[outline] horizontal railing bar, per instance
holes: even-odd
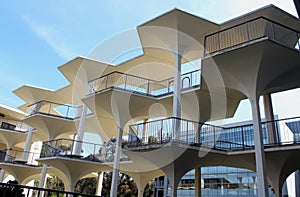
[[[63,104],[49,101],[45,100],[40,100],[40,101],[33,103],[27,106],[28,107],[30,107],[39,103],[43,103],[43,102],[57,105],[62,106],[70,107],[75,108],[80,108],[83,106],[78,106],[67,104]]]
[[[0,186],[6,186],[8,188],[13,187],[18,188],[16,189],[22,188],[30,190],[36,190],[41,191],[54,193],[59,194],[65,194],[74,196],[91,197],[100,197],[100,196],[88,194],[85,194],[76,192],[72,192],[60,190],[49,189],[47,188],[42,188],[30,186],[17,184],[0,183]],[[41,194],[37,196],[42,196],[42,194]],[[0,187],[0,188],[4,188],[2,187]]]
[[[263,16],[262,16],[255,18],[235,25],[234,25],[218,31],[205,35],[204,38],[217,34],[221,33],[223,32],[237,27],[260,19],[264,19],[268,21],[278,25],[295,32],[298,33],[300,33],[299,31],[282,24],[279,23],[271,19],[267,18]],[[224,25],[223,23],[222,25]]]
[[[104,78],[110,75],[117,74],[119,74],[132,77],[142,79],[148,81],[159,83],[160,82],[166,81],[174,78],[172,77],[166,79],[160,80],[155,80],[147,78],[142,77],[127,73],[125,73],[118,71],[113,71],[113,72],[106,74],[95,79],[90,80],[88,83],[91,83],[102,78]],[[187,75],[192,73],[200,71],[200,69],[198,69],[196,70],[185,73],[184,72],[181,76]]]
[[[60,138],[58,139],[46,141],[42,142],[45,143],[53,142],[60,141],[66,141],[77,142],[81,143],[86,144],[96,145],[103,146],[103,144],[98,144],[90,142],[88,142],[77,140],[70,139],[66,138]]]
[[[167,117],[169,118],[165,118],[154,120],[148,121],[144,123],[139,123],[131,125],[130,126],[142,125],[144,124],[158,122],[165,120],[174,119],[181,120],[194,123],[197,124],[205,125],[207,126],[211,126],[222,129],[225,129],[225,127],[218,126],[206,123],[199,122],[186,119],[175,117]]]

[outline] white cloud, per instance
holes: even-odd
[[[38,24],[33,20],[27,16],[22,16],[23,19],[27,24],[34,32],[35,34],[46,42],[59,56],[67,60],[68,60],[75,57],[79,53],[77,53],[73,50],[71,46],[69,46],[63,41],[62,37],[59,33],[54,27],[50,26],[42,25]]]

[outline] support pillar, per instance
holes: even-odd
[[[263,96],[264,110],[265,114],[265,118],[268,123],[266,125],[266,132],[268,139],[268,143],[271,144],[275,144],[279,141],[277,139],[278,133],[276,133],[276,131],[274,121],[274,115],[272,103],[272,99],[270,94],[264,94]]]
[[[138,188],[138,197],[143,197],[144,189],[140,188]]]
[[[178,185],[176,181],[174,180],[170,181],[171,183],[171,187],[170,196],[173,197],[177,197],[177,185]]]
[[[3,183],[5,174],[5,170],[3,169],[1,169],[0,172],[0,183]]]
[[[118,182],[119,176],[119,168],[120,158],[121,150],[122,140],[123,130],[120,125],[118,129],[119,129],[117,137],[116,147],[116,151],[114,159],[114,163],[112,177],[111,189],[110,193],[110,197],[117,197]]]
[[[196,169],[195,167],[195,175],[194,173],[195,179],[195,183],[194,181],[195,185],[195,197],[201,197],[201,167],[197,167]]]
[[[86,118],[87,111],[87,107],[84,103],[83,105],[82,113],[81,115],[78,129],[76,137],[75,145],[73,146],[75,146],[73,152],[74,155],[80,155],[81,153],[82,144],[81,141],[83,140],[84,130]]]
[[[146,143],[147,145],[148,141],[147,126],[146,127],[148,119],[144,119],[143,123],[144,123],[143,129],[142,133],[143,131],[142,136],[142,143]]]
[[[261,118],[259,108],[258,98],[253,98],[255,99],[250,99],[252,114],[254,134],[255,153],[256,165],[257,180],[258,196],[261,197],[268,197],[268,185],[266,172],[265,165],[265,155],[263,141],[262,131]]]
[[[174,64],[174,85],[173,104],[173,117],[178,118],[182,117],[181,116],[181,62],[182,56],[179,54],[175,52],[173,52],[175,66]],[[180,139],[180,120],[176,119],[175,118],[174,127],[174,132],[173,137],[176,139]]]
[[[73,192],[75,191],[75,184],[76,184],[74,180],[70,180],[70,190],[68,191]]]
[[[45,184],[47,169],[47,164],[44,164],[42,170],[42,172],[40,176],[40,182],[38,187],[43,188],[44,188]]]
[[[300,197],[300,170],[299,169],[295,171],[295,189],[296,197]]]
[[[165,174],[164,179],[164,197],[166,197],[168,194],[168,178]]]
[[[32,133],[34,129],[31,127],[30,126],[28,133],[27,131],[26,143],[24,149],[24,151],[22,157],[22,161],[26,161],[27,163],[28,159],[30,148],[32,136]]]
[[[11,156],[10,157],[10,153],[12,149],[11,147],[6,150],[5,161],[9,161],[9,160]]]
[[[6,150],[6,154],[4,160],[4,161],[8,161],[9,160],[9,156],[10,152],[12,149],[13,148],[9,148]],[[6,170],[2,169],[0,171],[0,182],[3,182],[4,180],[5,171]]]
[[[102,192],[103,180],[103,176],[104,172],[98,172],[97,183],[96,195],[101,196],[102,196]]]

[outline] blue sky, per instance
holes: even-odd
[[[57,68],[59,66],[77,56],[87,56],[89,53],[97,44],[111,36],[125,30],[133,28],[140,24],[176,7],[199,16],[206,18],[215,22],[220,22],[224,21],[262,6],[272,3],[292,14],[297,15],[292,0],[198,0],[164,1],[158,0],[146,1],[130,0],[126,1],[122,0],[106,1],[93,0],[83,1],[78,0],[50,1],[39,0],[17,1],[11,1],[5,0],[0,2],[0,23],[1,27],[0,36],[0,103],[15,108],[23,103],[21,100],[12,93],[13,90],[25,84],[33,85],[55,90],[68,84]]]

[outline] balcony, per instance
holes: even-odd
[[[4,163],[19,164],[33,166],[38,166],[38,162],[34,160],[37,159],[41,156],[40,155],[39,153],[27,152],[11,149],[11,150],[4,149],[6,150],[0,150],[0,162]],[[22,158],[24,154],[27,154],[27,161],[22,160]]]
[[[38,102],[28,106],[26,118],[27,117],[37,114],[45,115],[55,117],[67,119],[72,120],[79,118],[81,115],[82,109],[81,105],[80,107],[72,105],[62,104],[46,101],[40,101]]]
[[[95,162],[105,163],[106,162],[113,162],[115,153],[116,145],[112,142],[108,142],[110,143],[104,145],[87,142],[78,141],[70,139],[57,139],[55,140],[43,142],[43,146],[41,154],[41,158],[54,157],[64,157],[73,158],[92,161]],[[76,155],[74,152],[76,144],[81,144],[82,149],[80,155]],[[121,155],[121,160],[123,161],[127,161],[128,159],[126,155]]]
[[[238,126],[227,127],[223,127],[181,119],[172,117],[170,118],[163,119],[132,125],[130,126],[129,131],[128,143],[127,145],[130,149],[134,149],[134,147],[160,147],[170,142],[175,142],[188,145],[210,148],[218,150],[230,151],[250,149],[254,149],[254,133],[252,124],[246,124]],[[288,145],[300,144],[300,117],[295,117],[293,118],[283,119],[272,121],[262,123],[263,138],[263,142],[266,148],[270,147]],[[268,137],[268,133],[272,127],[274,129],[275,137],[274,141],[270,141]],[[195,136],[199,136],[198,140]]]
[[[13,120],[4,118],[0,118],[0,129],[8,130],[13,131],[15,131],[23,133],[28,132],[30,128],[31,127],[22,121]]]
[[[204,56],[210,55],[236,46],[241,45],[248,44],[264,38],[270,39],[283,45],[287,47],[299,50],[300,46],[299,37],[300,39],[300,33],[297,31],[278,23],[264,17],[260,17],[234,26],[205,36],[204,43]]]
[[[129,74],[118,72],[116,71],[100,77],[89,82],[89,90],[90,94],[97,93],[101,91],[106,90],[112,88],[124,90],[145,95],[154,97],[158,97],[166,95],[172,93],[174,89],[174,78],[169,78],[161,81],[157,81]],[[200,81],[200,70],[194,70],[196,71],[189,72],[181,75],[181,81],[183,90],[196,87],[199,87]]]

